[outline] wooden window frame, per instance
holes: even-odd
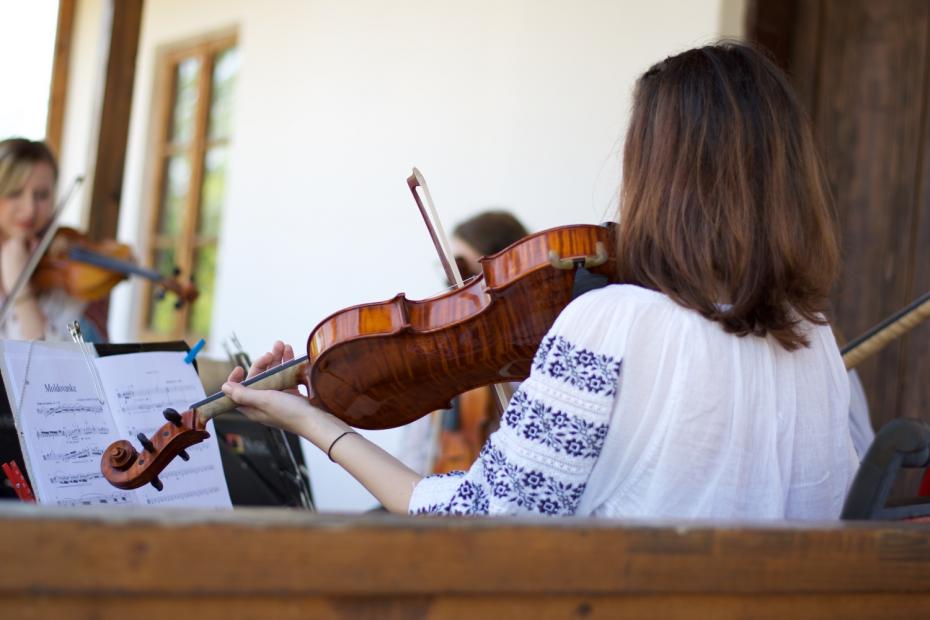
[[[220,52],[238,45],[238,33],[234,30],[204,36],[165,48],[158,53],[153,108],[154,127],[147,160],[150,171],[147,195],[148,216],[145,220],[145,264],[153,265],[158,250],[174,245],[175,259],[182,278],[189,278],[193,272],[196,248],[218,241],[217,237],[200,237],[197,232],[201,207],[206,153],[212,146],[229,145],[230,138],[209,139],[207,134],[212,93],[212,79],[215,59]],[[166,165],[167,157],[186,152],[190,165],[190,176],[181,227],[182,231],[175,244],[167,245],[158,230],[164,198]],[[177,94],[174,73],[180,62],[197,57],[201,64],[191,140],[187,148],[172,144],[169,137],[171,129],[173,106]],[[181,338],[189,342],[208,335],[190,332],[188,326],[191,304],[184,304],[178,311],[177,321],[183,328],[179,331],[168,334],[149,329],[152,301],[156,287],[150,283],[145,284],[141,298],[138,328],[139,337],[145,341]],[[171,303],[170,299],[162,303]]]

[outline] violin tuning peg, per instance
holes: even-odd
[[[160,300],[164,299],[166,294],[166,290],[164,289],[158,289],[155,293],[155,295],[156,299],[160,301]]]
[[[166,420],[179,427],[182,425],[182,417],[175,409],[171,408],[166,408],[163,412],[163,416]]]
[[[163,484],[158,477],[156,477],[151,480],[151,484],[157,491],[161,492],[163,489]]]
[[[172,270],[173,276],[177,277],[181,274],[181,270],[178,266],[174,266]]]
[[[181,459],[185,461],[189,461],[190,457],[188,453],[184,450],[182,450],[178,452],[178,457],[179,455]]]
[[[183,299],[178,299],[174,304],[174,308],[177,310],[181,309],[183,307],[184,303]]]
[[[140,432],[137,436],[137,438],[145,451],[150,452],[154,452],[155,450],[154,446],[151,441],[147,438],[145,434]]]

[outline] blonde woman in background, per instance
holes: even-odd
[[[4,299],[12,289],[38,243],[39,237],[50,221],[54,206],[54,193],[58,171],[55,157],[45,143],[21,138],[11,138],[0,142],[0,300]],[[67,327],[70,322],[81,319],[87,303],[72,298],[60,289],[38,292],[27,283],[18,293],[9,315],[0,327],[0,338],[26,340],[66,340],[70,338]]]

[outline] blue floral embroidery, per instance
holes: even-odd
[[[465,479],[449,503],[447,509],[448,514],[459,514],[463,515],[472,514],[487,514],[489,511],[489,501],[485,488]]]
[[[508,461],[503,452],[489,443],[483,448],[480,460],[485,480],[473,481],[465,478],[447,504],[438,503],[418,508],[414,514],[488,514],[492,500],[497,504],[510,504],[526,511],[549,515],[569,515],[575,513],[586,483],[573,484],[551,477],[542,472],[517,465]]]
[[[543,339],[538,348],[533,361],[532,366],[533,370],[542,371],[547,357],[555,341],[556,337],[554,336],[548,336]]]
[[[425,514],[442,514],[444,511],[444,505],[440,504],[429,504],[431,505],[424,506],[417,508],[414,514],[418,515]]]
[[[569,515],[574,513],[585,487],[585,483],[574,484],[558,480],[539,471],[519,466],[507,460],[502,451],[489,442],[482,451],[481,459],[484,470],[484,476],[494,498],[532,512],[550,515]]]
[[[514,394],[503,415],[503,420],[504,424],[513,427],[518,427],[528,406],[528,398],[524,390],[518,389]]]
[[[467,472],[460,470],[452,470],[452,471],[430,475],[430,477],[435,479],[448,478],[459,478],[465,476]]]
[[[564,453],[570,456],[581,458],[596,458],[601,452],[608,428],[608,424],[598,424],[564,412],[554,408],[544,402],[530,398],[522,388],[517,391],[504,413],[503,424],[511,429],[520,437],[547,447],[557,453]]]
[[[553,378],[561,380],[576,388],[607,397],[615,395],[622,361],[608,355],[598,354],[583,348],[578,348],[568,340],[560,336],[548,336],[541,342],[533,362],[533,370],[544,373]]]
[[[448,503],[434,503],[416,510],[416,514],[488,514],[491,510],[507,512],[530,512],[548,515],[569,515],[575,513],[585,488],[586,482],[571,483],[558,473],[524,467],[510,461],[492,438],[483,447],[478,461],[468,473],[454,472],[433,477],[453,477],[462,479]],[[608,424],[589,421],[573,413],[563,411],[541,399],[532,398],[524,388],[519,388],[502,416],[502,426],[509,427],[517,438],[544,446],[550,451],[590,462],[598,457],[603,448],[608,431]],[[617,392],[622,360],[577,347],[561,336],[549,336],[541,342],[533,362],[533,372],[546,374],[577,389],[601,397],[614,397]]]

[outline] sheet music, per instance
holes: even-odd
[[[169,406],[182,413],[193,403],[206,397],[201,382],[192,365],[183,363],[184,352],[159,352],[132,353],[133,363],[128,365],[125,355],[99,358],[93,361],[98,369],[106,400],[111,404],[117,432],[137,444],[134,438],[141,432],[149,436],[166,422],[161,412]],[[232,507],[222,466],[217,442],[212,438],[187,449],[190,460],[186,462],[177,457],[159,476],[164,484],[164,490],[160,492],[149,484],[134,491],[139,502],[145,505],[179,505],[199,507]],[[215,438],[212,420],[207,426],[207,431]]]
[[[100,473],[100,457],[104,448],[120,437],[112,417],[98,398],[89,368],[79,349],[41,343],[5,341],[4,355],[7,371],[7,391],[25,450],[30,477],[37,500],[42,503],[62,505],[127,504],[136,503],[131,492],[119,490],[109,484]]]
[[[4,383],[24,449],[24,457],[37,500],[42,504],[73,505],[120,505],[135,504],[165,506],[232,507],[216,441],[212,439],[189,448],[190,462],[175,459],[160,475],[165,487],[161,493],[149,485],[139,489],[126,491],[115,488],[104,479],[100,471],[100,457],[108,445],[119,439],[128,439],[139,448],[136,436],[140,431],[149,436],[165,422],[161,412],[168,406],[182,412],[205,395],[194,367],[183,362],[184,354],[180,352],[147,352],[86,359],[76,344],[10,341],[2,341]],[[98,395],[91,367],[95,368],[102,384],[104,402]],[[214,435],[211,421],[207,431]]]

